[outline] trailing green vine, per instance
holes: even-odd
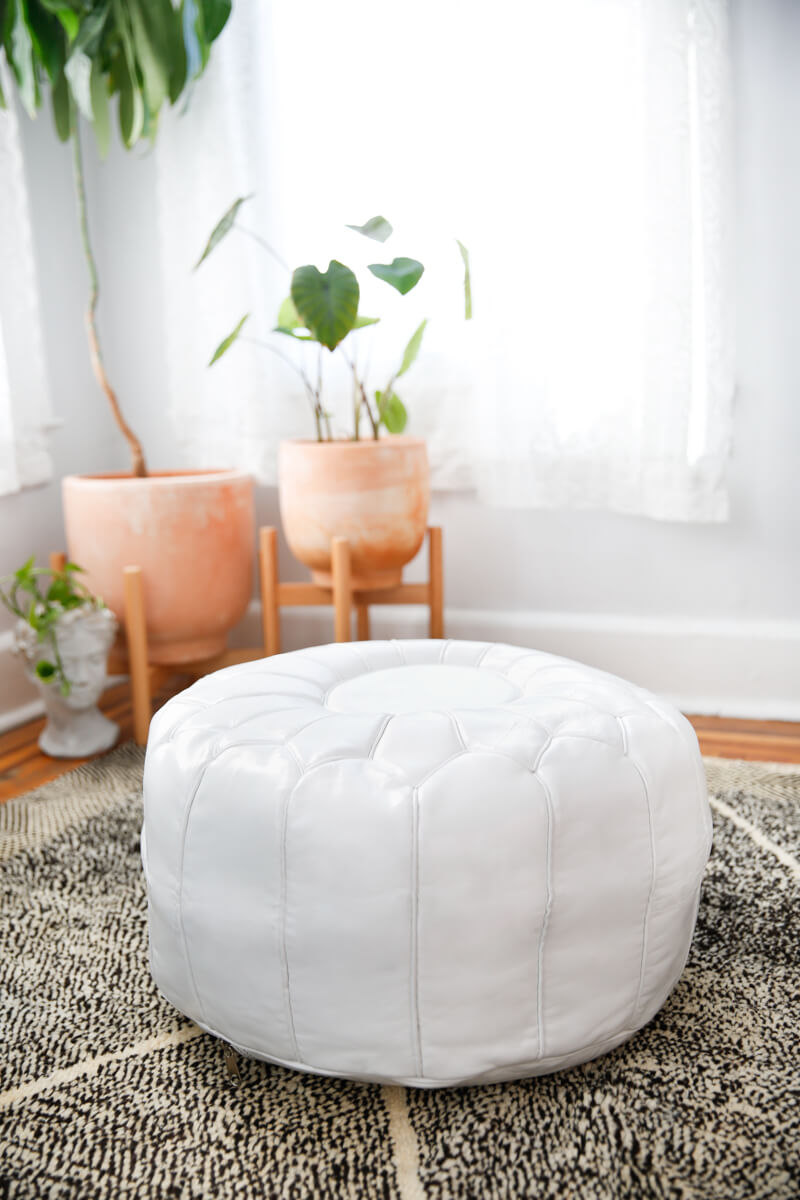
[[[38,659],[34,668],[36,676],[45,683],[57,685],[63,696],[69,696],[71,685],[65,674],[58,647],[57,624],[64,614],[78,608],[99,611],[105,608],[102,599],[92,594],[76,577],[84,570],[76,564],[69,562],[59,571],[36,567],[33,556],[13,574],[0,580],[0,601],[13,615],[26,622],[35,633],[37,642],[49,646],[51,657]]]

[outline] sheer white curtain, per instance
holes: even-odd
[[[289,278],[255,242],[235,233],[195,277],[188,272],[216,218],[236,194],[258,193],[242,212],[242,222],[268,239],[292,265],[338,257],[354,267],[381,254],[418,256],[428,268],[418,288],[402,300],[378,282],[363,297],[361,310],[386,317],[378,328],[358,334],[377,387],[422,315],[431,318],[420,359],[402,382],[412,430],[428,437],[435,486],[472,486],[489,505],[600,507],[670,519],[721,520],[728,514],[725,481],[733,384],[727,253],[730,200],[727,0],[500,0],[489,14],[484,4],[307,0],[303,5],[240,0],[188,114],[167,128],[157,151],[173,407],[195,461],[237,461],[271,480],[277,439],[311,431],[292,371],[258,346],[238,346],[210,372],[202,364],[244,311],[255,313],[247,328],[265,340]],[[381,249],[343,228],[380,212],[396,226],[394,239]],[[475,318],[463,323],[457,236],[472,252]],[[331,395],[342,395],[342,429],[348,401],[346,381],[333,374]]]
[[[17,115],[10,101],[8,109],[0,111],[0,496],[18,491],[24,487],[47,482],[52,476],[52,466],[47,445],[47,432],[53,425],[41,323],[30,214]],[[4,63],[0,63],[0,83],[9,102],[13,94]]]

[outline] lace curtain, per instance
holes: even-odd
[[[17,115],[11,101],[13,88],[5,72],[5,64],[0,61],[0,82],[10,105],[0,115],[0,495],[16,492],[24,487],[47,482],[52,476],[52,466],[47,445],[47,431],[53,427],[43,341],[30,214]]]
[[[525,5],[503,0],[488,19],[483,4],[422,2],[277,5],[239,0],[188,113],[167,123],[156,152],[173,412],[194,463],[240,463],[272,482],[277,442],[284,436],[310,436],[311,426],[294,373],[272,351],[250,342],[237,346],[212,370],[204,366],[216,345],[246,311],[250,336],[278,348],[269,334],[289,274],[248,234],[233,233],[195,275],[190,272],[214,223],[235,196],[256,193],[241,210],[242,225],[266,238],[291,265],[337,258],[355,267],[382,253],[417,256],[427,267],[419,287],[397,303],[381,283],[362,297],[362,311],[382,316],[382,325],[357,335],[378,387],[421,317],[430,317],[421,356],[402,383],[412,431],[427,436],[435,487],[470,487],[493,506],[596,507],[679,520],[723,520],[728,515],[725,476],[733,385],[728,268],[730,188],[727,0],[531,0]],[[380,212],[396,226],[393,241],[380,248],[343,228]],[[470,247],[475,318],[464,324],[458,237]],[[341,431],[347,429],[348,387],[331,357],[329,397]]]

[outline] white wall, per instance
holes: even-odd
[[[33,225],[45,340],[54,411],[61,424],[50,441],[56,476],[51,484],[0,498],[0,576],[9,573],[34,553],[39,563],[46,563],[50,551],[63,548],[64,539],[60,501],[60,479],[65,474],[118,468],[124,464],[110,416],[90,370],[83,323],[87,278],[81,256],[71,178],[71,150],[59,144],[51,128],[47,111],[34,123],[25,121],[25,163],[33,214]],[[11,616],[0,607],[0,714],[33,703],[36,693],[10,652]]]
[[[445,526],[447,629],[452,635],[506,638],[584,658],[664,692],[691,710],[800,719],[800,476],[796,463],[800,441],[800,341],[794,330],[800,311],[800,88],[800,6],[792,0],[737,0],[733,7],[737,154],[739,375],[731,481],[732,517],[725,526],[681,525],[602,513],[497,511],[484,508],[467,495],[446,494],[435,499],[431,518]],[[96,235],[103,283],[102,318],[109,368],[156,468],[177,461],[177,440],[165,424],[163,349],[155,274],[157,270],[152,162],[117,150],[103,168],[91,167]],[[56,405],[66,424],[55,440],[56,471],[95,470],[125,462],[87,366],[81,322],[85,280],[73,231],[67,153],[57,146],[44,117],[25,134]],[[34,551],[42,556],[62,539],[56,486],[0,501],[0,574]],[[310,609],[286,620],[288,645],[331,636],[325,614]],[[423,617],[407,610],[377,616],[376,631],[417,632]],[[275,492],[263,488],[258,500],[260,520],[276,522]],[[283,571],[300,578],[300,569],[284,554]],[[0,686],[0,712],[12,699]]]

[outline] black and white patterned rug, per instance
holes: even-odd
[[[599,1060],[562,1073],[516,1083],[430,1092],[340,1082],[238,1058],[238,1078],[227,1066],[223,1046],[180,1016],[157,995],[147,970],[145,900],[139,858],[141,751],[126,747],[0,809],[0,1200],[150,1200],[225,1200],[229,1197],[443,1200],[450,1198],[633,1197],[786,1200],[800,1196],[800,920],[800,768],[706,760],[716,830],[693,947],[685,973],[660,1015],[629,1043]]]

